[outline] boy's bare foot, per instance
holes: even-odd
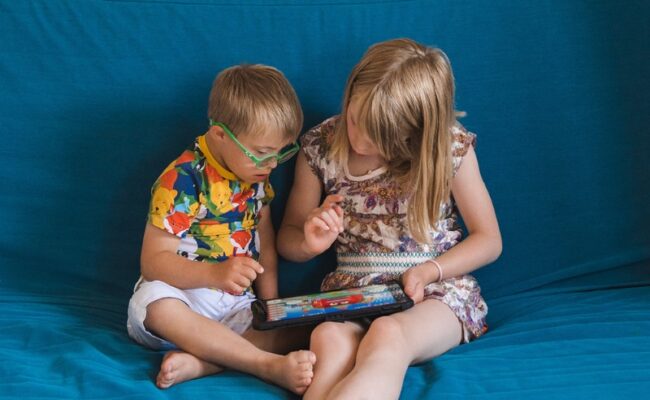
[[[188,353],[177,351],[169,351],[164,357],[156,380],[156,384],[159,388],[164,389],[168,388],[175,384],[200,377],[214,374],[224,371],[221,367],[204,361]]]
[[[289,353],[285,356],[277,356],[272,358],[268,365],[264,378],[289,390],[299,395],[303,394],[311,383],[313,376],[313,367],[316,361],[316,355],[310,351],[302,350]]]

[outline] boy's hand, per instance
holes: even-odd
[[[316,255],[321,253],[328,249],[336,239],[339,234],[343,232],[343,209],[337,204],[345,198],[341,195],[329,195],[324,200],[321,206],[312,210],[305,221],[304,230],[304,241],[303,246],[306,251],[311,254]]]
[[[245,291],[259,275],[264,272],[263,267],[256,261],[249,257],[231,257],[231,258],[214,266],[215,284],[213,286],[230,294],[240,294]]]

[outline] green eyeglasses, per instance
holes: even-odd
[[[267,167],[274,159],[279,164],[289,160],[291,158],[297,153],[300,148],[298,142],[295,142],[281,150],[279,153],[265,155],[261,157],[258,157],[241,143],[224,123],[210,120],[210,126],[220,126],[226,133],[237,145],[248,158],[255,163],[256,167],[261,169]]]

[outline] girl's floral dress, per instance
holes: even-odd
[[[361,176],[351,176],[346,165],[341,165],[328,158],[330,142],[339,117],[332,117],[301,136],[302,149],[312,170],[321,180],[326,194],[341,194],[346,198],[341,205],[344,211],[344,232],[339,235],[336,244],[338,267],[324,278],[321,289],[328,290],[373,284],[399,279],[405,270],[444,253],[459,242],[462,237],[462,231],[458,223],[458,214],[453,198],[443,206],[443,218],[438,221],[432,234],[433,240],[432,245],[421,244],[414,240],[407,226],[407,215],[408,201],[387,169],[383,167]],[[425,287],[425,299],[436,299],[448,305],[463,324],[463,341],[467,342],[483,334],[487,329],[486,321],[487,306],[480,293],[478,282],[470,275],[445,279],[438,283],[431,283]],[[475,135],[457,123],[451,128],[452,142],[453,170],[455,174],[468,150],[475,142]]]

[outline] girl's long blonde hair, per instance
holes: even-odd
[[[441,50],[427,47],[408,39],[396,39],[372,45],[354,69],[348,79],[343,100],[342,114],[338,121],[332,144],[332,158],[342,163],[347,163],[350,145],[347,134],[347,116],[349,104],[352,98],[360,100],[358,125],[377,146],[389,169],[409,199],[407,218],[411,233],[420,243],[432,243],[431,231],[441,216],[442,205],[450,199],[452,172],[451,143],[452,139],[451,128],[455,121],[454,102],[454,79],[448,58]]]

